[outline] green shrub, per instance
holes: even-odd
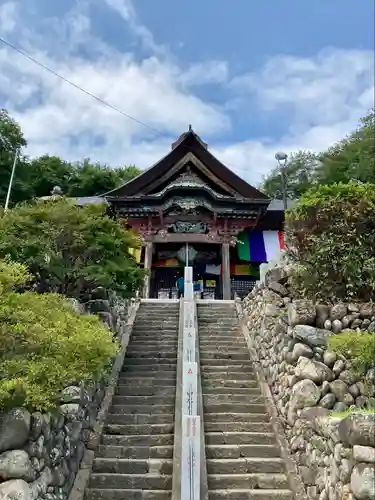
[[[104,206],[90,205],[80,208],[62,198],[56,201],[40,201],[30,204],[23,204],[8,211],[0,220],[0,258],[10,257],[13,261],[27,265],[33,278],[34,289],[40,292],[55,292],[79,298],[90,293],[91,289],[101,286],[116,291],[124,296],[132,296],[142,283],[144,274],[129,252],[129,248],[139,246],[133,236],[121,227],[120,223],[106,215]]]
[[[355,370],[364,371],[374,365],[375,337],[371,332],[357,332],[348,330],[335,335],[330,336],[329,341],[329,348],[334,352],[343,356],[351,361]]]
[[[0,260],[0,294],[11,291],[15,287],[23,285],[30,279],[30,275],[27,269],[27,267],[22,264],[9,262],[9,260],[5,261]]]
[[[375,184],[338,184],[320,186],[309,191],[298,201],[293,209],[287,212],[286,225],[286,239],[288,247],[287,253],[290,260],[296,267],[290,283],[296,292],[314,299],[344,299],[370,300],[375,298]]]
[[[0,295],[0,409],[23,405],[31,410],[50,410],[59,403],[61,390],[70,385],[93,381],[104,375],[109,367],[112,359],[118,352],[118,344],[114,342],[112,332],[102,324],[96,316],[78,314],[73,310],[70,301],[59,294],[39,294],[31,292],[21,293],[3,291]],[[21,273],[26,280],[25,269],[17,265],[10,265],[0,261],[0,282],[10,283],[9,275],[15,277],[14,285],[22,284]]]

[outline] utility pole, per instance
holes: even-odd
[[[10,180],[6,199],[4,209],[4,213],[8,210],[10,198],[12,187],[15,171],[17,163],[18,155],[18,150],[16,149],[13,163]]]

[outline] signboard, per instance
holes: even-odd
[[[188,416],[184,415],[182,418],[182,445],[181,468],[181,500],[199,500],[200,496],[200,417],[196,416]]]
[[[198,367],[196,362],[183,362],[183,375],[182,379],[183,395],[183,401],[182,414],[184,415],[193,416],[197,415],[197,381]]]

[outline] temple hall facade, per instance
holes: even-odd
[[[123,221],[124,226],[140,235],[143,247],[136,257],[140,265],[145,267],[148,272],[143,294],[144,298],[176,298],[179,292],[178,284],[183,275],[184,266],[188,262],[194,269],[195,294],[201,298],[232,300],[235,294],[245,296],[259,277],[259,264],[277,259],[283,244],[283,228],[284,214],[281,202],[269,199],[266,195],[247,183],[219,161],[209,150],[208,146],[190,127],[188,132],[184,133],[173,144],[167,155],[136,178],[104,195],[114,216]]]

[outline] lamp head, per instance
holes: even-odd
[[[282,152],[278,152],[275,154],[275,158],[278,162],[280,164],[284,166],[285,166],[287,162],[288,156],[286,153]]]

